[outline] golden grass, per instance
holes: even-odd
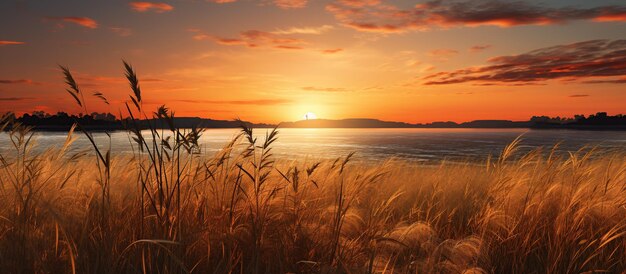
[[[111,149],[104,151],[80,124],[76,126],[89,140],[92,146],[90,152],[70,153],[66,150],[74,139],[72,129],[61,149],[50,149],[42,153],[31,153],[34,143],[30,129],[8,121],[0,123],[0,131],[8,129],[8,137],[0,141],[12,145],[13,149],[0,154],[0,272],[7,273],[402,273],[566,273],[601,272],[622,273],[626,271],[626,154],[589,149],[573,152],[566,158],[536,150],[521,156],[517,151],[520,138],[505,148],[500,156],[483,162],[448,163],[432,166],[389,160],[374,165],[356,164],[351,155],[332,161],[310,163],[277,161],[272,155],[272,145],[278,138],[277,130],[269,131],[261,141],[242,122],[242,133],[215,155],[205,155],[198,147],[201,129],[179,129],[174,126],[174,114],[163,105],[150,117],[144,112],[139,81],[132,67],[123,62],[132,92],[130,105],[126,103],[128,135],[136,151],[132,157],[111,155]],[[66,67],[61,67],[71,97],[88,114],[83,92]],[[159,129],[153,124],[142,134],[137,121],[156,117],[168,129]],[[105,96],[98,92],[95,96],[106,104]]]
[[[102,199],[101,177],[94,154],[70,155],[65,151],[51,150],[38,154],[29,153],[28,133],[13,132],[17,150],[3,155],[0,170],[0,270],[11,272],[56,272],[101,273],[105,272],[288,273],[574,273],[594,271],[624,272],[626,265],[626,155],[588,151],[574,152],[568,157],[545,156],[537,151],[513,159],[515,144],[507,148],[499,160],[483,163],[424,165],[395,161],[363,166],[343,159],[319,163],[272,163],[263,168],[256,164],[262,153],[258,148],[250,153],[248,140],[238,138],[217,155],[187,154],[165,160],[161,175],[181,181],[181,198],[151,202],[148,196],[159,196],[154,173],[139,171],[150,166],[146,157],[110,157],[109,203]],[[168,203],[180,202],[180,212],[168,210]],[[137,179],[143,173],[146,189],[142,192]],[[180,174],[174,164],[178,159],[182,164]]]

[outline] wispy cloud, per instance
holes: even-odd
[[[226,38],[200,33],[193,36],[193,39],[198,40],[211,40],[219,44],[229,46],[245,46],[251,48],[263,48],[292,49],[303,49],[306,43],[304,40],[283,35],[274,34],[274,33],[257,30],[249,30],[240,33],[238,38]]]
[[[595,80],[582,81],[584,82],[582,83],[593,84],[626,84],[626,77],[622,77],[624,78],[611,79]]]
[[[276,6],[283,9],[297,9],[306,7],[308,3],[308,0],[271,0],[271,4],[272,3]],[[236,2],[239,0],[206,0],[209,2],[220,4],[224,4]]]
[[[508,27],[520,25],[544,25],[564,23],[576,20],[589,20],[598,22],[617,21],[626,21],[626,6],[622,5],[602,6],[589,8],[569,7],[560,7],[556,8],[536,5],[523,1],[479,0],[466,1],[448,0],[436,0],[416,5],[411,8],[401,8],[392,4],[378,0],[338,0],[326,6],[326,10],[335,16],[337,20],[346,26],[362,31],[390,33],[417,30],[426,30],[434,28],[444,28],[460,26],[472,26],[489,25],[503,27]]]
[[[322,87],[308,86],[306,87],[302,87],[302,90],[309,91],[329,92],[344,92],[351,91],[345,88],[327,87]]]
[[[34,80],[26,79],[0,79],[0,84],[37,84],[37,82],[32,81]]]
[[[452,49],[436,49],[429,52],[428,55],[441,62],[444,62],[450,60],[450,58],[459,54],[459,51]]]
[[[177,102],[198,104],[213,104],[234,105],[277,105],[291,103],[293,100],[281,99],[260,99],[256,100],[172,100]]]
[[[26,43],[24,42],[16,41],[4,40],[0,40],[0,46],[9,45],[21,45]]]
[[[557,46],[535,50],[524,54],[508,56],[502,56],[491,58],[486,66],[474,67],[448,72],[441,72],[429,75],[424,78],[426,85],[439,85],[471,82],[483,85],[507,84],[522,85],[537,84],[547,80],[556,79],[567,80],[567,82],[592,79],[587,83],[622,83],[625,78],[614,79],[609,77],[626,77],[626,40],[593,40],[573,44]]]
[[[132,31],[130,28],[114,27],[110,27],[109,30],[114,33],[120,36],[125,37],[130,36],[132,35]]]
[[[132,9],[138,12],[142,12],[153,11],[159,13],[167,12],[172,10],[175,8],[174,7],[166,3],[156,2],[130,2],[129,4]]]
[[[446,58],[451,56],[456,55],[459,53],[457,50],[451,49],[437,49],[429,52],[429,56],[430,55],[434,57],[444,57]]]
[[[298,46],[282,45],[277,45],[273,47],[277,49],[296,50],[300,50],[305,48],[304,47]]]
[[[303,8],[307,6],[308,0],[273,0],[274,4],[280,8],[287,9]]]
[[[109,76],[95,75],[84,74],[76,73],[75,77],[81,84],[82,86],[91,87],[97,87],[115,85],[119,85],[123,84],[127,82],[126,78],[114,76],[114,77]],[[153,82],[165,82],[165,80],[157,78],[143,78],[139,79],[142,83]]]
[[[331,25],[321,25],[323,26],[313,27],[293,27],[286,29],[278,29],[274,31],[270,32],[278,35],[301,34],[308,34],[317,35],[325,33],[335,28]]]
[[[225,45],[247,45],[251,47],[255,47],[255,44],[248,44],[245,40],[237,38],[226,38],[212,37],[206,36],[208,37],[215,40],[218,44]],[[205,38],[199,38],[201,37],[205,37],[201,35],[202,36],[197,36],[194,38],[201,40]]]
[[[574,95],[570,95],[567,97],[574,98],[578,98],[589,97],[589,95],[587,94],[572,94]]]
[[[325,49],[321,50],[322,53],[327,54],[333,54],[338,53],[344,50],[340,48],[335,48],[333,49]]]
[[[335,28],[329,24],[317,27],[296,27],[285,29],[278,29],[274,31],[250,30],[240,32],[237,37],[223,37],[204,33],[201,30],[193,28],[186,30],[195,34],[191,37],[195,40],[200,41],[208,40],[224,46],[242,46],[250,48],[263,49],[269,49],[267,48],[286,50],[309,50],[326,54],[334,54],[345,50],[341,48],[331,48],[325,49],[311,46],[301,35],[318,35]]]
[[[165,82],[167,81],[163,79],[153,78],[145,78],[140,80],[143,82]]]
[[[476,45],[469,48],[469,51],[473,53],[481,52],[485,50],[489,49],[493,46],[491,45]]]
[[[381,0],[338,0],[336,2],[342,5],[343,5],[351,7],[357,7],[372,6],[377,5],[381,3]]]
[[[45,17],[46,20],[56,21],[60,22],[58,26],[63,27],[65,26],[61,23],[63,22],[75,24],[86,28],[94,29],[98,27],[98,23],[93,19],[88,17]]]

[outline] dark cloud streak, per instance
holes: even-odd
[[[425,77],[425,85],[440,85],[473,82],[480,85],[511,84],[519,85],[536,84],[547,80],[558,79],[569,81],[588,80],[587,83],[625,83],[624,78],[619,79],[607,78],[608,77],[626,77],[626,40],[593,40],[573,44],[557,46],[535,50],[524,54],[491,58],[488,65],[432,74]]]
[[[213,104],[239,105],[275,105],[291,103],[291,100],[283,99],[260,99],[256,100],[173,100],[173,101],[185,103]]]
[[[473,53],[481,52],[485,50],[489,49],[493,46],[491,45],[476,45],[469,48],[469,51]]]
[[[362,31],[389,33],[452,27],[459,26],[471,26],[490,25],[504,27],[523,25],[546,25],[563,23],[576,20],[590,20],[599,22],[616,21],[626,21],[626,6],[620,5],[604,6],[589,8],[567,7],[553,7],[539,6],[523,1],[506,2],[499,0],[473,0],[469,1],[441,0],[430,1],[407,9],[403,9],[391,4],[380,1],[364,0],[338,0],[326,6],[326,10],[334,15],[336,19],[346,26]]]
[[[0,97],[0,101],[18,101],[31,100],[35,98],[27,97]]]
[[[35,82],[29,79],[17,79],[13,80],[5,79],[0,79],[0,84],[35,84]]]

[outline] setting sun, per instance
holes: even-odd
[[[302,118],[304,119],[302,120],[312,120],[317,119],[317,115],[314,113],[312,112],[308,112],[304,114]]]

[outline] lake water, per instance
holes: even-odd
[[[574,151],[586,146],[597,146],[605,151],[626,151],[626,132],[610,131],[542,130],[516,129],[280,129],[278,142],[274,144],[275,155],[285,159],[331,159],[344,156],[354,151],[356,159],[364,161],[374,161],[392,157],[421,162],[433,162],[443,159],[454,160],[477,159],[485,160],[488,155],[498,155],[506,145],[523,133],[521,151],[527,151],[539,147],[551,148],[555,144],[560,142],[559,153]],[[213,154],[230,141],[240,131],[236,129],[209,129],[204,132],[200,142],[205,153]],[[67,135],[61,132],[37,132],[35,136],[38,151],[54,146],[61,147]],[[127,132],[113,132],[111,136],[111,147],[113,154],[132,153]],[[79,132],[74,134],[79,138],[70,149],[76,151],[90,146],[86,138]],[[6,133],[0,133],[0,150],[5,151],[11,145]],[[95,133],[96,141],[104,147],[108,145],[110,139],[103,133]],[[263,140],[266,129],[256,129],[255,133],[259,135],[259,139]]]

